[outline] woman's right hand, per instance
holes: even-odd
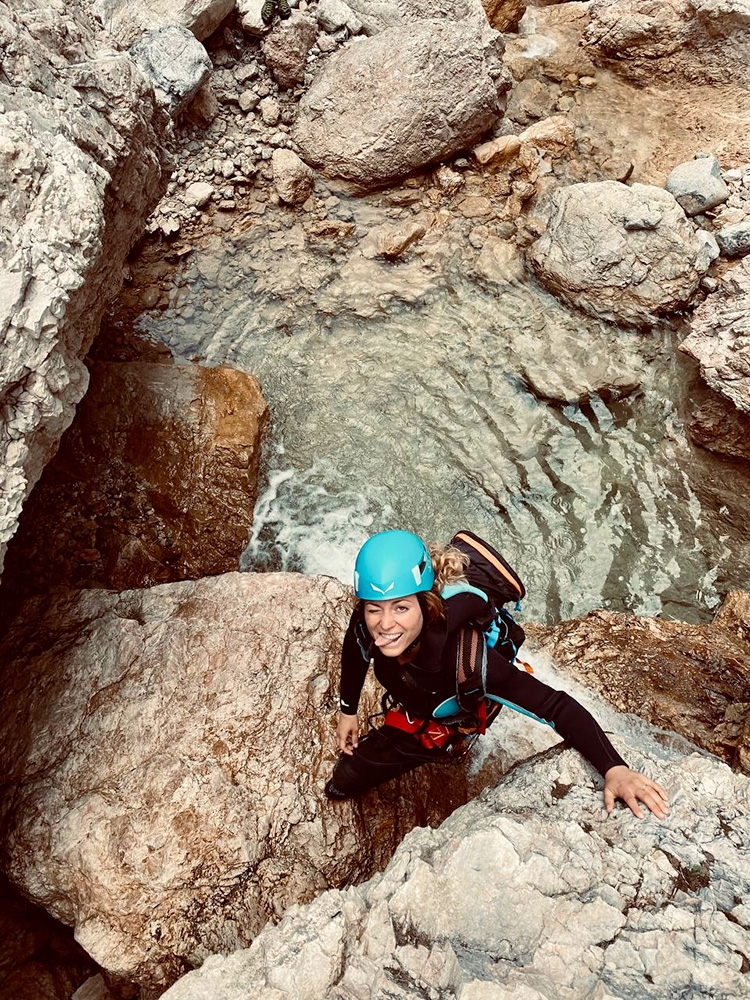
[[[358,720],[357,715],[351,715],[340,712],[337,730],[337,743],[339,750],[349,755],[353,755],[353,751],[358,745]]]

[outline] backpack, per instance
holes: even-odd
[[[476,628],[466,627],[460,630],[456,663],[456,699],[461,710],[473,714],[483,711],[486,692],[486,676],[487,648],[494,648],[512,662],[525,638],[523,630],[503,605],[514,600],[516,610],[520,610],[520,602],[527,592],[515,569],[487,542],[466,529],[455,534],[450,544],[469,557],[469,564],[465,574],[469,585],[460,583],[444,588],[442,597],[447,598],[461,592],[477,592],[487,600],[488,612],[475,622]]]

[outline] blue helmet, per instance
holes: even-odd
[[[411,532],[400,530],[390,530],[377,533],[366,541],[357,555],[354,572],[354,590],[357,598],[374,601],[393,599],[431,590],[434,582],[434,571],[429,551],[420,537]]]

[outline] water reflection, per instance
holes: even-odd
[[[700,501],[690,481],[696,465],[682,430],[678,404],[685,387],[685,362],[675,356],[673,331],[666,326],[648,335],[614,330],[566,309],[531,282],[490,288],[473,279],[456,255],[443,267],[430,267],[418,259],[401,266],[352,256],[342,267],[327,249],[307,245],[301,229],[290,237],[260,226],[226,247],[209,249],[187,262],[170,310],[144,317],[144,326],[182,356],[237,366],[259,377],[274,418],[265,454],[265,492],[259,502],[245,567],[298,569],[347,577],[358,545],[372,531],[398,525],[441,540],[463,526],[489,538],[521,570],[528,586],[527,614],[550,621],[600,606],[701,618],[718,602],[718,578],[746,586],[747,534]],[[727,470],[716,458],[701,457],[702,475]],[[732,473],[747,495],[747,475]]]

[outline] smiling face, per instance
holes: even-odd
[[[418,637],[422,629],[424,619],[417,595],[410,595],[398,599],[378,601],[365,601],[364,606],[364,618],[365,624],[377,647],[384,656],[393,657],[401,655]]]

